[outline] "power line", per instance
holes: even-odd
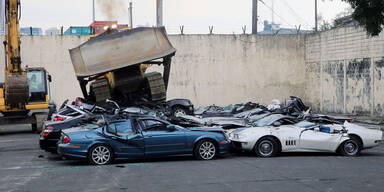
[[[282,17],[278,14],[269,6],[262,0],[258,0],[263,4],[265,4],[263,5],[270,9],[273,13],[275,15],[280,18],[280,19],[291,27],[294,28],[294,26],[293,26]]]
[[[308,27],[311,28],[311,25],[304,19],[300,16],[299,15],[289,4],[286,0],[283,0],[283,2],[288,8],[291,12],[292,13],[294,13],[291,15],[295,16],[298,20],[302,20],[300,21],[305,23],[304,24]]]

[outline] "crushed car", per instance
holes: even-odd
[[[211,160],[222,154],[226,154],[229,149],[229,141],[222,130],[201,127],[193,128],[184,128],[152,116],[137,116],[133,115],[124,120],[112,121],[101,121],[96,125],[89,125],[63,130],[61,138],[58,144],[58,152],[61,156],[72,159],[76,159],[87,160],[90,164],[97,165],[103,165],[108,164],[115,160],[126,159],[139,159],[147,157],[177,155],[192,155],[201,160]]]
[[[320,124],[311,122],[304,120],[299,120],[294,117],[280,114],[273,114],[254,122],[254,126],[249,128],[243,128],[232,131],[229,135],[231,141],[234,148],[238,150],[251,151],[260,157],[272,157],[277,155],[281,152],[328,152],[339,153],[345,156],[358,156],[361,150],[378,146],[382,140],[383,132],[379,130],[373,130],[354,124],[346,122],[343,124],[336,123],[330,124]]]

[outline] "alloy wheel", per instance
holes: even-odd
[[[207,160],[213,159],[214,158],[216,153],[216,149],[215,145],[212,142],[206,141],[202,143],[199,148],[199,153],[202,159]]]
[[[185,111],[185,110],[178,108],[174,111],[174,116],[177,117],[183,116],[187,115]]]
[[[110,161],[111,157],[111,153],[110,149],[105,146],[98,146],[92,150],[92,154],[91,157],[93,162],[98,165],[102,165],[106,164]]]

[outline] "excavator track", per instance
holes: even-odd
[[[144,74],[145,79],[147,82],[149,87],[148,87],[151,94],[151,97],[152,101],[157,101],[166,100],[166,91],[164,81],[162,76],[161,73],[156,72],[152,72],[150,73]]]
[[[96,102],[101,102],[106,100],[107,99],[111,99],[111,94],[109,82],[107,79],[97,79],[92,85],[92,90],[94,97],[95,95]]]

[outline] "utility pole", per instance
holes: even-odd
[[[130,2],[129,5],[129,26],[132,30],[133,28],[133,10],[132,12],[133,7],[132,4],[134,3]]]
[[[275,20],[274,21],[274,16],[275,12],[273,11],[275,11],[274,6],[274,0],[272,0],[272,24],[276,23],[274,22]]]
[[[318,0],[315,0],[315,30],[317,33],[318,29],[318,14],[317,11],[318,13],[317,1]]]
[[[95,0],[92,1],[92,6],[93,18],[93,22],[95,22]]]
[[[163,0],[157,0],[157,27],[163,26]]]
[[[258,30],[257,28],[258,22],[257,24],[258,20],[258,0],[253,0],[252,9],[252,34],[257,34]]]

